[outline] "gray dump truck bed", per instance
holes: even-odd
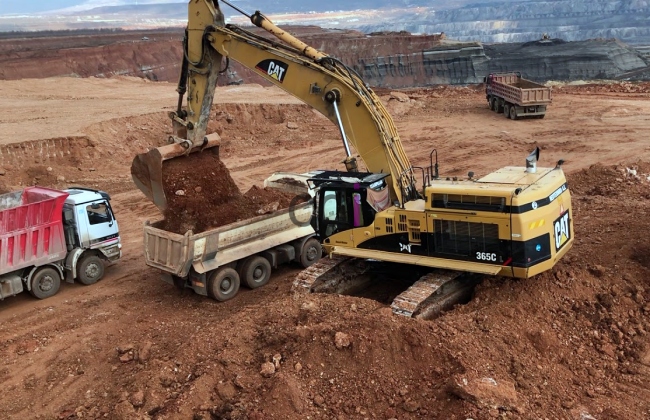
[[[305,249],[308,243],[311,248],[318,244],[317,255],[320,259],[320,243],[312,238],[315,232],[309,223],[313,207],[312,203],[308,202],[268,214],[226,225],[195,234],[190,231],[183,235],[161,229],[162,221],[152,223],[146,222],[144,229],[144,247],[146,264],[161,270],[169,275],[166,279],[180,286],[190,287],[198,293],[211,296],[220,300],[214,289],[215,278],[227,268],[237,272],[240,277],[244,277],[247,266],[253,259],[265,266],[267,264],[255,257],[261,257],[268,261],[270,266],[274,267],[283,262],[295,261],[305,263],[304,254],[310,250]],[[246,279],[242,278],[242,283],[247,284]],[[311,249],[312,256],[316,250]]]

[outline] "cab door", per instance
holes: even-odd
[[[352,228],[351,217],[351,207],[348,199],[348,195],[344,189],[321,189],[319,208],[319,234],[322,240],[336,233],[344,231]]]
[[[375,211],[367,201],[366,190],[361,188],[333,188],[331,189],[322,189],[319,195],[318,209],[319,219],[319,228],[318,232],[321,238],[324,239],[334,234],[359,227],[368,226],[374,221]]]
[[[85,234],[82,234],[82,246],[88,248],[95,248],[118,238],[118,231],[117,224],[114,218],[110,207],[107,202],[103,200],[79,205],[77,212],[79,219],[84,221],[80,225],[85,225],[85,229],[79,226],[80,233],[85,231]]]

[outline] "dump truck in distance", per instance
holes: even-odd
[[[515,120],[521,118],[544,118],[547,106],[552,102],[552,92],[551,88],[523,78],[519,72],[511,73],[491,73],[484,79],[486,87],[486,98],[490,108],[495,112],[499,113],[503,113],[505,117]]]
[[[0,195],[0,300],[26,290],[39,299],[50,297],[58,292],[62,280],[72,283],[75,279],[84,284],[93,284],[104,276],[104,262],[113,262],[121,257],[121,246],[118,226],[109,203],[110,197],[104,192],[76,187],[64,191],[40,187],[28,187],[22,190]]]

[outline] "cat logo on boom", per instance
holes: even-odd
[[[272,59],[267,59],[260,62],[256,65],[256,69],[262,72],[268,76],[276,80],[280,83],[282,83],[286,75],[288,67],[286,63],[276,60]]]
[[[554,224],[555,242],[556,250],[560,249],[570,240],[570,235],[569,212],[567,211],[555,220]]]

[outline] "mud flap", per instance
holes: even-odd
[[[194,292],[200,295],[204,296],[208,296],[207,287],[207,277],[206,273],[201,274],[197,273],[192,270],[188,279],[187,286],[194,290]]]

